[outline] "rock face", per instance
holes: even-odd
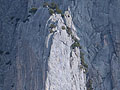
[[[63,19],[60,14],[56,14],[50,15],[48,9],[49,8],[43,8],[44,1],[48,1],[53,2],[52,0],[0,0],[0,90],[62,90],[60,89],[67,90],[120,90],[120,68],[119,70],[120,64],[120,29],[119,31],[120,25],[120,10],[119,8],[120,4],[120,0],[55,0],[59,7],[62,11],[66,11]],[[71,49],[71,46],[74,42],[72,36],[68,34],[67,29],[70,28],[74,37],[81,41],[80,42],[82,49],[80,50],[78,47]],[[85,73],[85,67],[81,63],[81,51],[85,53],[84,54],[85,61],[88,65],[88,71],[89,72]],[[55,25],[55,28],[50,28],[51,23]],[[28,11],[32,8],[33,12],[31,13]],[[34,7],[37,7],[37,11]]]
[[[67,90],[86,90],[86,77],[84,68],[79,68],[82,67],[80,59],[80,53],[79,48],[72,49],[70,48],[72,44],[74,41],[71,37],[67,32],[67,27],[65,26],[70,26],[68,27],[74,26],[74,24],[71,24],[72,20],[70,17],[66,19],[67,22],[69,22],[65,24],[60,14],[55,14],[57,15],[52,15],[49,20],[50,20],[50,24],[52,23],[56,23],[56,26],[54,30],[54,33],[48,35],[48,39],[47,42],[49,43],[50,38],[52,37],[52,43],[51,47],[50,54],[48,61],[48,67],[46,83],[45,90],[62,90],[60,89]],[[67,17],[67,15],[71,16],[67,10],[65,14]],[[65,29],[61,27],[63,27],[64,25]],[[70,22],[71,25],[69,25]],[[73,28],[70,29],[73,30]],[[47,46],[49,46],[48,44]]]

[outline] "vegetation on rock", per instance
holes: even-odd
[[[75,47],[81,48],[80,44],[78,43],[80,42],[75,42],[71,45],[72,49],[75,49]]]
[[[57,27],[53,24],[52,25],[51,23],[49,28],[52,28],[50,29]]]
[[[35,14],[37,10],[37,8],[36,7],[32,7],[29,11],[29,13],[31,13]]]
[[[43,7],[47,7],[49,4],[46,2],[44,2]]]
[[[84,59],[84,55],[80,50],[80,52],[81,64],[86,68],[88,68],[88,66],[85,62]]]
[[[67,32],[69,35],[73,35],[72,34],[71,28],[67,27]]]
[[[66,29],[65,26],[62,26],[62,29],[65,30]]]
[[[47,6],[50,6],[48,7],[54,9],[58,8],[58,5],[53,2]]]
[[[43,7],[48,7],[49,8],[49,12],[51,16],[53,13],[61,14],[63,17],[64,15],[62,13],[62,10],[60,10],[57,4],[53,2],[49,4],[48,2],[44,2]]]
[[[60,8],[55,8],[57,9],[55,10],[57,14],[62,14],[62,10],[58,9]]]
[[[54,32],[51,28],[50,31],[50,33],[53,33]]]
[[[86,85],[87,86],[87,90],[93,90],[92,85],[92,81],[93,80],[89,79]]]
[[[53,9],[49,9],[49,13],[51,16],[54,12],[54,10]]]

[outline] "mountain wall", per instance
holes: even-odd
[[[118,0],[0,0],[0,90],[62,90],[60,89],[67,90],[119,90],[120,88],[120,69],[119,71],[120,63],[120,14],[120,1]],[[56,14],[50,15],[54,12],[47,6],[43,8],[44,2],[55,2],[62,11],[62,14]],[[70,47],[75,45],[76,47]],[[83,56],[85,61],[83,62]]]

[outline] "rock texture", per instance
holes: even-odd
[[[52,23],[56,23],[56,27],[54,31],[54,33],[48,35],[48,39],[47,42],[49,43],[50,38],[52,37],[52,43],[51,47],[50,54],[48,61],[48,66],[47,77],[45,90],[62,90],[60,89],[67,90],[86,90],[86,80],[85,69],[79,67],[82,67],[80,59],[80,52],[79,48],[76,47],[73,51],[73,49],[71,49],[71,46],[74,42],[67,32],[67,30],[66,26],[72,27],[72,26],[74,27],[74,24],[70,24],[72,23],[72,18],[70,16],[69,11],[66,11],[65,14],[66,18],[69,14],[69,18],[68,18],[65,20],[69,23],[65,24],[60,14],[52,15],[49,20],[50,20],[50,24]],[[62,26],[66,27],[64,28],[66,29],[62,29]],[[71,30],[75,29],[75,28],[71,28]],[[47,46],[49,46],[48,44]]]
[[[119,69],[120,65],[120,29],[119,31],[120,25],[120,10],[119,8],[120,4],[120,0],[57,0],[55,1],[59,6],[62,11],[66,11],[68,7],[70,7],[71,13],[72,21],[66,17],[62,20],[61,16],[57,15],[50,16],[47,8],[43,8],[43,2],[45,1],[54,2],[51,0],[0,0],[0,90],[62,90],[60,89],[67,90],[85,90],[82,88],[86,88],[85,84],[87,83],[87,89],[89,90],[90,86],[92,86],[93,90],[120,90],[120,75],[119,77],[120,71]],[[88,71],[85,76],[84,69],[80,69],[81,63],[80,56],[80,52],[77,47],[73,52],[70,47],[73,42],[72,38],[67,34],[66,30],[62,30],[61,26],[65,26],[65,28],[70,27],[73,33],[79,40],[80,37],[80,43],[82,47],[82,51],[85,55],[85,60],[88,65]],[[52,31],[55,31],[54,34],[49,32],[49,25],[54,22],[53,18],[58,21],[55,24],[58,26]],[[35,14],[28,13],[32,7],[37,7],[38,9]],[[76,57],[75,50],[78,56]],[[69,56],[72,54],[72,57]],[[84,78],[87,76],[87,79]]]

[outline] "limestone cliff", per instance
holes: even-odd
[[[67,27],[72,28],[70,29],[76,31],[76,30],[74,27],[73,29],[74,25],[72,22],[72,19],[70,13],[69,15],[69,11],[65,11],[65,14],[66,20],[64,21],[69,22],[65,24],[65,23],[60,14],[53,14],[50,18],[50,26],[52,22],[56,24],[56,27],[51,29],[54,29],[52,34],[49,34],[48,37],[47,44],[48,44],[50,39],[51,37],[52,41],[50,53],[48,61],[48,67],[46,83],[45,87],[46,89],[44,90],[62,90],[60,89],[67,90],[86,90],[86,77],[85,70],[83,66],[82,64],[81,66],[80,55],[80,51],[79,47],[75,47],[74,49],[70,49],[72,48],[71,45],[75,42],[73,38],[72,40],[71,34],[70,36],[67,32]],[[74,35],[74,37],[78,37],[76,36]]]
[[[119,8],[120,4],[120,0],[0,0],[0,90],[62,90],[60,89],[67,90],[120,90],[120,76],[119,78],[120,70],[120,29],[120,10]],[[58,4],[57,7],[54,3]]]

